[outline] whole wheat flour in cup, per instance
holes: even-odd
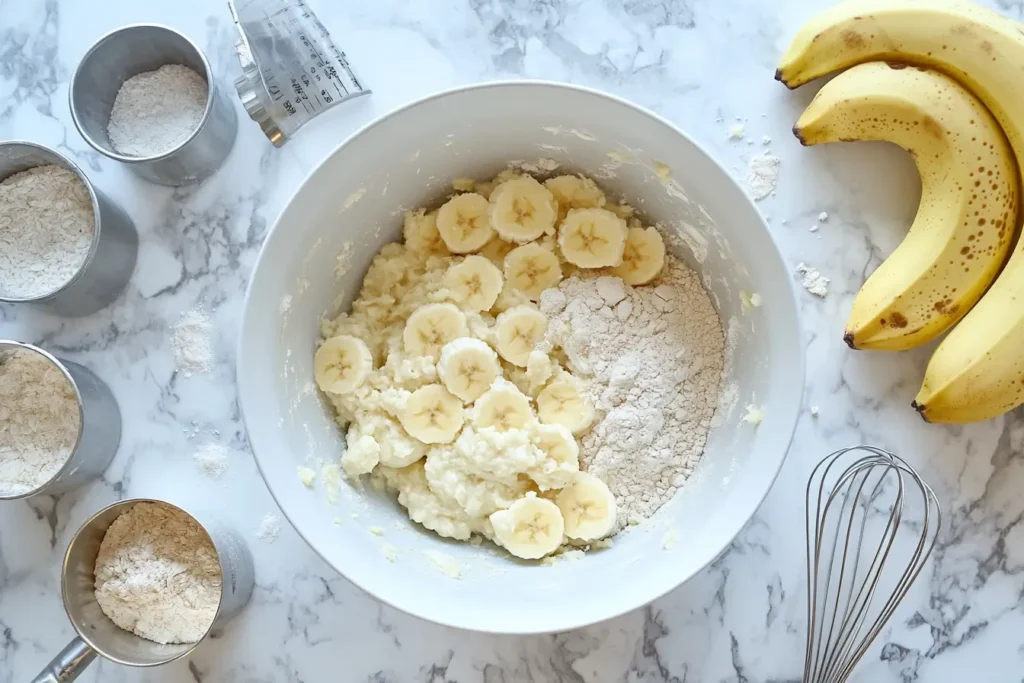
[[[93,210],[88,189],[73,171],[54,165],[44,165],[17,173],[0,182],[0,297],[21,299],[40,297],[54,292],[71,280],[83,265],[91,249],[95,227]]]
[[[101,544],[95,566],[95,595],[102,611],[118,626],[139,636],[161,644],[198,642],[208,631],[216,616],[221,596],[222,574],[216,551],[210,539],[195,520],[182,511],[163,503],[140,503],[116,518],[107,531]]]
[[[126,156],[149,157],[169,152],[187,140],[198,127],[205,111],[208,97],[208,85],[203,76],[186,66],[170,64],[153,71],[137,74],[124,82],[116,95],[108,124],[108,136],[115,151]]]
[[[549,316],[548,340],[563,349],[574,373],[588,380],[586,390],[599,415],[590,431],[581,438],[581,467],[604,481],[617,499],[619,528],[645,521],[674,496],[701,457],[719,395],[725,352],[725,338],[721,322],[696,273],[670,255],[654,286],[630,287],[615,277],[570,278],[541,294],[540,309]]]
[[[29,349],[17,349],[9,351],[0,350],[0,495],[20,495],[37,489],[54,477],[70,457],[77,442],[80,423],[80,412],[74,388],[63,373],[46,357]]]

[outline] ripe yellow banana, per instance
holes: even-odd
[[[954,78],[977,96],[995,116],[1015,152],[1019,169],[1024,158],[1024,94],[1019,75],[1024,64],[1024,29],[1019,25],[977,5],[949,0],[850,0],[825,11],[803,27],[781,60],[775,77],[792,88],[824,75],[864,62],[882,59],[932,67]],[[937,422],[963,423],[988,419],[1024,404],[1024,243],[1019,240],[1005,268],[983,298],[939,346],[929,363],[923,385],[914,405],[926,420]]]
[[[907,150],[915,159],[922,181],[922,196],[918,212],[907,236],[889,258],[871,275],[855,299],[844,338],[851,347],[861,349],[903,350],[925,343],[947,330],[969,311],[996,277],[1010,248],[1018,202],[1018,174],[1012,151],[995,120],[979,101],[949,77],[932,70],[870,62],[846,70],[824,86],[799,119],[793,131],[805,146],[840,141],[879,140],[892,142]]]

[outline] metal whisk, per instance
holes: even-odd
[[[814,468],[806,492],[806,541],[808,580],[807,610],[808,628],[803,683],[844,683],[895,610],[922,569],[935,544],[942,515],[933,489],[901,457],[873,446],[858,446],[833,452]]]

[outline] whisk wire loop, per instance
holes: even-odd
[[[870,446],[856,446],[835,451],[816,466],[807,484],[805,516],[807,575],[807,645],[805,654],[804,683],[843,683],[885,625],[922,570],[936,542],[942,516],[933,490],[905,460],[885,450]],[[908,503],[915,505],[919,494],[922,513],[908,516]],[[917,533],[917,541],[907,550],[904,537]]]

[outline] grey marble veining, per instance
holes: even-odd
[[[779,683],[799,680],[804,656],[803,484],[814,462],[835,447],[860,442],[883,444],[907,457],[936,488],[948,520],[932,562],[852,679],[859,683],[1024,681],[1024,420],[1020,414],[959,429],[925,425],[910,409],[929,350],[898,354],[851,353],[840,339],[844,319],[863,277],[899,242],[915,210],[919,189],[911,160],[898,151],[874,143],[802,149],[788,131],[814,88],[789,93],[772,79],[775,60],[798,25],[827,0],[508,0],[311,2],[375,92],[372,99],[337,109],[314,122],[283,150],[273,150],[242,112],[239,139],[225,167],[200,187],[175,190],[148,184],[95,153],[77,136],[67,110],[68,75],[97,36],[123,23],[162,22],[184,31],[204,47],[224,88],[237,76],[231,24],[224,3],[195,0],[90,3],[79,0],[0,1],[0,137],[46,142],[69,154],[134,217],[141,236],[139,265],[126,293],[110,308],[83,320],[62,320],[23,308],[0,306],[0,335],[30,341],[90,366],[111,385],[121,404],[125,426],[122,447],[103,480],[66,496],[5,505],[0,514],[0,683],[28,680],[71,635],[57,586],[59,558],[73,530],[98,507],[124,496],[217,497],[257,555],[258,588],[249,610],[188,661],[145,672],[99,662],[85,681],[309,682],[327,680],[436,683],[606,682]],[[675,121],[742,179],[748,157],[763,150],[762,135],[783,164],[777,196],[760,203],[791,267],[805,261],[833,280],[826,300],[799,292],[808,366],[806,403],[821,412],[802,416],[788,461],[763,507],[726,554],[691,581],[647,608],[587,629],[556,635],[507,638],[455,631],[407,617],[355,589],[317,558],[287,525],[273,545],[255,537],[262,516],[276,509],[248,453],[234,390],[234,349],[244,289],[264,234],[306,173],[357,126],[411,99],[457,84],[507,77],[549,78],[590,85],[627,97]],[[181,313],[201,304],[213,319],[216,362],[213,372],[187,377],[175,371],[169,336]],[[227,473],[218,481],[201,475],[190,456],[203,441],[219,441],[232,455]],[[738,116],[745,120],[747,140],[729,142],[726,131]],[[995,7],[1019,20],[1023,4],[998,0]],[[816,233],[808,232],[822,210],[831,215]]]

